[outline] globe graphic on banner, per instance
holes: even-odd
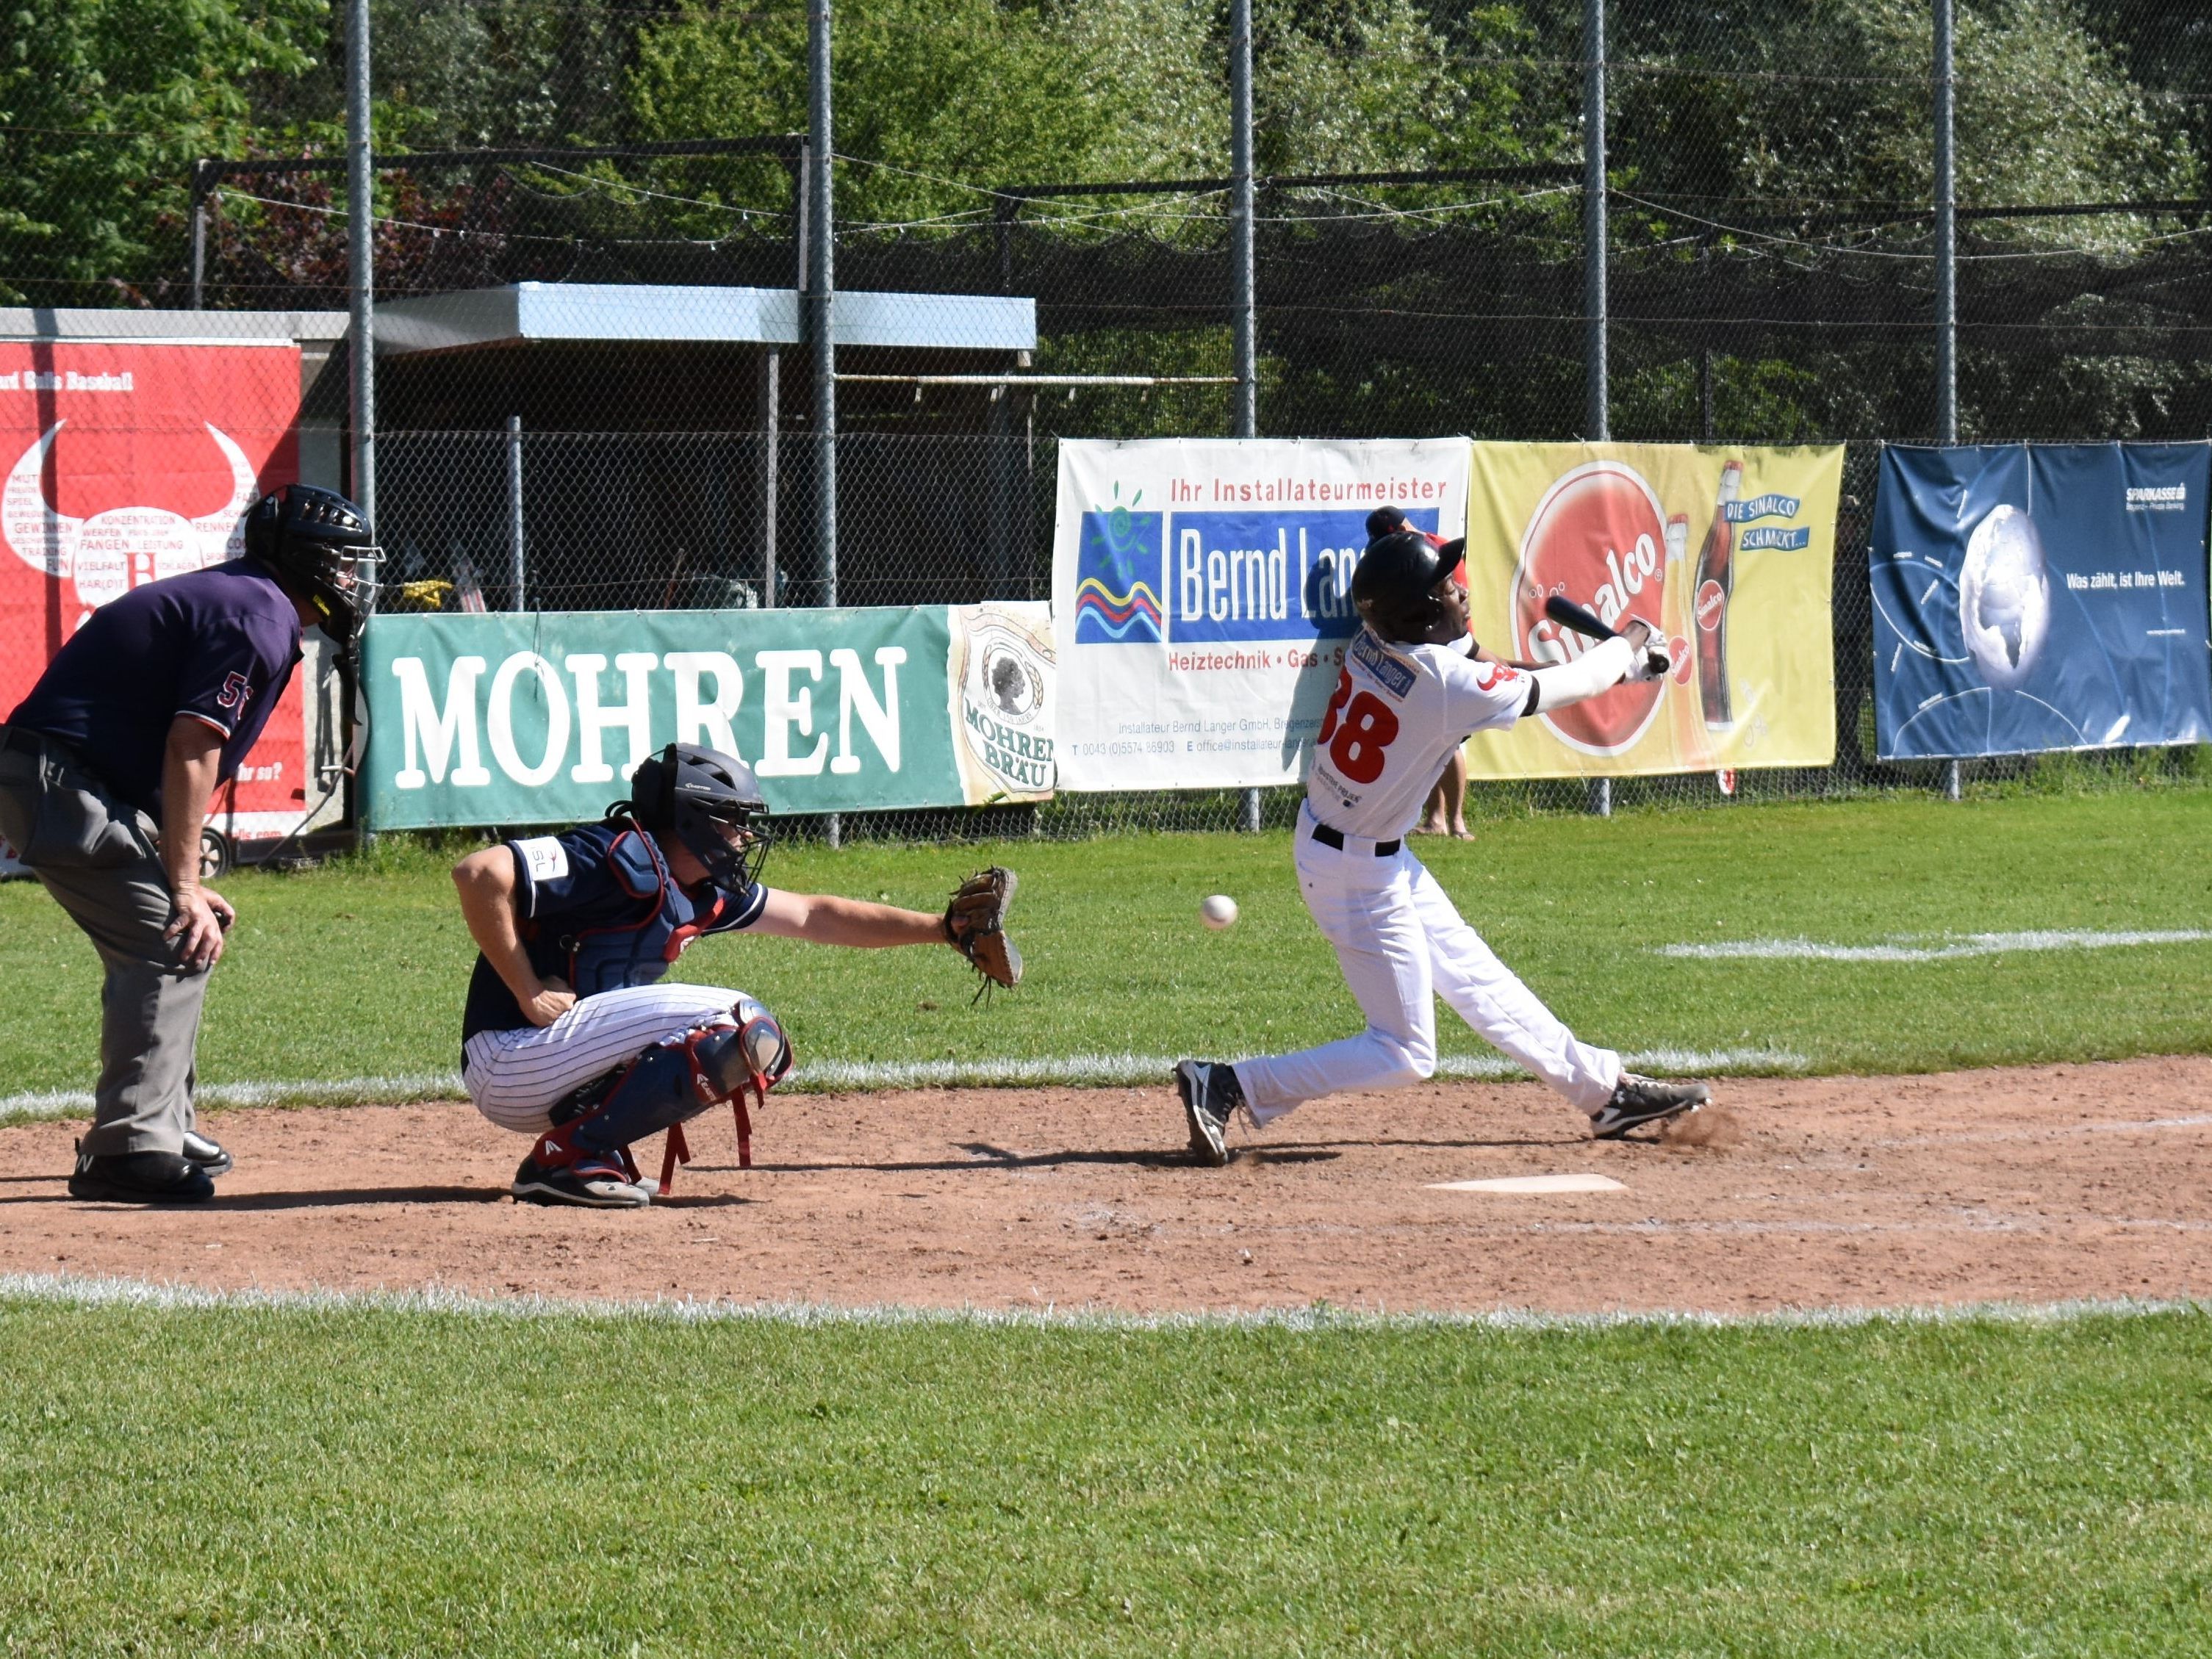
[[[1988,683],[1997,690],[2016,690],[2032,673],[2049,633],[2051,607],[2046,562],[2039,536],[2027,512],[2010,506],[1998,506],[1984,518],[1970,536],[1960,579],[1959,611],[1966,648]]]

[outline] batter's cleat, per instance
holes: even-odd
[[[550,1166],[540,1164],[532,1158],[526,1158],[519,1167],[510,1189],[517,1201],[603,1208],[637,1208],[649,1206],[653,1194],[618,1160],[584,1158],[571,1164]]]
[[[107,1155],[79,1154],[67,1188],[70,1195],[79,1200],[147,1203],[204,1201],[214,1195],[214,1185],[199,1165],[180,1154],[155,1150]]]
[[[1608,1103],[1590,1116],[1595,1139],[1618,1139],[1639,1126],[1668,1121],[1697,1110],[1711,1101],[1711,1091],[1705,1084],[1659,1080],[1624,1071]]]
[[[228,1173],[234,1168],[234,1161],[228,1151],[213,1139],[193,1130],[187,1130],[183,1137],[182,1155],[199,1165],[204,1173],[212,1178]]]
[[[1215,1167],[1224,1166],[1230,1159],[1224,1135],[1232,1115],[1247,1106],[1232,1066],[1225,1062],[1209,1062],[1187,1060],[1178,1062],[1175,1069],[1176,1081],[1189,1127],[1191,1150],[1200,1163]]]

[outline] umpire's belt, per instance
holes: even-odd
[[[1345,850],[1346,839],[1342,833],[1324,823],[1315,822],[1310,831],[1311,840],[1340,851]],[[1398,839],[1370,842],[1374,857],[1382,858],[1395,856],[1400,850],[1402,842]]]
[[[14,751],[38,759],[49,755],[64,763],[88,771],[91,770],[78,750],[71,744],[31,728],[0,726],[0,751]]]

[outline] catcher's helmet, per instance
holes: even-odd
[[[617,804],[647,830],[673,835],[700,860],[715,884],[738,892],[758,880],[774,837],[765,799],[752,769],[740,759],[701,745],[676,743],[641,762],[633,773],[630,800]]]
[[[247,514],[244,533],[245,553],[275,573],[288,587],[304,595],[320,614],[323,630],[343,649],[351,646],[374,604],[378,553],[368,521],[352,501],[333,491],[293,483],[261,499]]]
[[[1367,517],[1365,527],[1370,542],[1382,537],[1407,528],[1404,512],[1395,506],[1384,506],[1373,510]]]
[[[1466,546],[1463,538],[1437,546],[1419,532],[1401,530],[1370,542],[1352,577],[1352,595],[1362,619],[1382,639],[1404,642],[1452,644],[1456,635],[1433,590],[1462,563]]]

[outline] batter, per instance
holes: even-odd
[[[1485,660],[1474,654],[1465,592],[1452,579],[1464,559],[1464,539],[1435,546],[1419,532],[1397,532],[1370,541],[1353,578],[1352,596],[1362,619],[1322,726],[1294,841],[1299,888],[1368,1020],[1359,1035],[1286,1054],[1230,1062],[1184,1060],[1175,1069],[1194,1154],[1205,1164],[1225,1164],[1228,1122],[1241,1109],[1256,1127],[1327,1094],[1407,1085],[1432,1076],[1437,1059],[1434,999],[1440,995],[1478,1035],[1588,1113],[1594,1134],[1603,1139],[1695,1109],[1711,1098],[1705,1084],[1660,1081],[1626,1071],[1617,1053],[1582,1042],[1492,951],[1404,842],[1444,761],[1473,732],[1504,729],[1541,708],[1559,708],[1668,671],[1667,645],[1655,626],[1639,621],[1567,664],[1534,666]]]

